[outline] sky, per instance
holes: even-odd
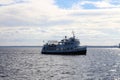
[[[0,0],[0,46],[40,46],[42,45],[49,40],[59,40],[63,39],[65,35],[66,36],[71,37],[72,35],[72,31],[74,31],[76,36],[80,41],[82,46],[83,45],[118,45],[119,42],[120,44],[120,0]]]

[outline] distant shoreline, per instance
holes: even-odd
[[[85,46],[88,48],[119,48],[119,46]],[[41,46],[0,46],[1,47],[43,47]]]
[[[119,48],[119,46],[86,46],[89,48]]]
[[[0,46],[1,47],[43,47],[41,46]]]

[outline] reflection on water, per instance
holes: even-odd
[[[87,55],[75,55],[77,56],[69,55],[44,55],[40,53],[40,47],[27,47],[11,48],[7,47],[9,48],[0,48],[0,80],[120,80],[120,50],[118,49],[106,49],[92,48],[88,48]]]

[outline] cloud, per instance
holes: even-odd
[[[0,0],[0,4],[8,4],[13,2],[13,0]]]
[[[0,3],[0,7],[4,6],[8,6],[16,4],[26,3],[28,1],[26,0],[1,0]]]
[[[48,25],[57,24],[58,22],[58,24],[62,23],[60,24],[65,24],[69,22],[69,20],[65,19],[54,20],[54,18],[58,17],[56,16],[60,17],[59,16],[64,14],[63,12],[65,11],[60,9],[55,5],[54,4],[53,6],[54,2],[53,0],[38,0],[40,1],[36,0],[31,0],[27,3],[16,5],[14,4],[10,6],[2,7],[0,10],[1,11],[0,15],[2,16],[0,21],[0,25],[2,26],[6,25],[4,26],[19,26],[23,25],[23,26],[27,25],[25,26],[29,25],[27,26],[32,25],[30,26],[35,25],[41,26],[44,25]],[[57,11],[57,15],[56,13]]]
[[[39,45],[43,44],[42,41],[44,40],[40,37],[45,37],[43,38],[47,40],[47,38],[49,38],[48,34],[50,34],[46,31],[48,30],[45,30],[39,27],[33,28],[35,27],[20,27],[16,26],[18,27],[11,27],[13,28],[9,27],[5,28],[7,27],[1,27],[0,32],[0,39],[1,37],[0,41],[0,45],[14,45],[12,46],[17,45]]]
[[[79,3],[74,3],[72,7],[74,9],[100,9],[113,8],[120,8],[120,2],[117,0],[98,0],[94,1],[90,0],[92,1],[86,0],[82,1],[77,2]]]
[[[18,4],[20,2],[24,0],[13,0],[15,1],[7,0],[3,0],[7,2],[2,2],[1,0],[0,4],[5,4],[16,3],[9,5],[0,7],[0,36],[1,40],[0,41],[0,45],[43,45],[42,41],[45,40],[50,40],[54,39],[59,40],[63,38],[66,35],[70,37],[71,35],[71,31],[74,30],[78,38],[81,39],[81,42],[86,45],[89,44],[107,44],[109,43],[103,41],[109,39],[111,42],[109,44],[116,44],[120,39],[118,36],[120,35],[119,31],[120,29],[120,18],[119,20],[120,14],[120,10],[118,6],[116,7],[109,1],[100,1],[103,2],[91,0],[93,1],[92,2],[88,1],[89,0],[85,1],[84,0],[76,5],[74,4],[72,8],[66,9],[60,8],[57,4],[56,5],[54,0],[28,0],[24,3]],[[91,5],[92,3],[92,10],[84,8],[86,6],[90,4]],[[106,4],[102,6],[102,3]]]

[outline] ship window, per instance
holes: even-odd
[[[69,42],[68,45],[70,44]]]

